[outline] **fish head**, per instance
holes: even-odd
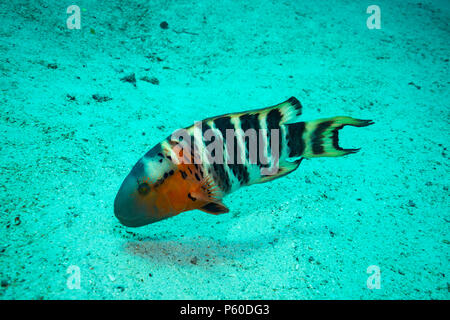
[[[170,193],[167,192],[167,186],[175,184],[165,182],[177,167],[165,154],[160,144],[158,144],[143,156],[134,166],[128,175],[124,180],[115,198],[114,205],[114,214],[123,225],[130,227],[138,227],[153,223],[170,217],[178,213],[170,204]]]

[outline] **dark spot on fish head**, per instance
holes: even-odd
[[[138,193],[143,196],[147,195],[150,191],[151,187],[150,186],[147,182],[143,182],[138,185]]]
[[[171,178],[177,170],[176,165],[170,161],[164,150],[163,151],[160,143],[144,155],[134,166],[123,182],[116,196],[114,204],[114,212],[119,221],[126,226],[133,227],[141,226],[161,220],[172,216],[176,213],[170,202],[161,190],[167,190],[162,188],[165,186],[170,189],[179,187],[176,183],[171,183]]]
[[[153,191],[153,184],[148,172],[146,170],[145,160],[140,159],[122,183],[116,196],[114,203],[114,211],[115,215],[123,225],[130,227],[138,227],[161,220],[160,214],[155,204],[155,194]]]

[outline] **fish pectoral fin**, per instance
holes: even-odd
[[[199,210],[212,214],[217,215],[230,212],[229,211],[229,209],[221,202],[209,202],[200,208],[199,209]]]

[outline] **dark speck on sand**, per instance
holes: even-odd
[[[112,100],[113,99],[105,95],[95,94],[93,94],[92,97],[94,100],[101,103],[102,102],[104,102]]]
[[[130,83],[134,85],[135,87],[136,85],[136,80],[135,73],[132,73],[120,79],[121,81]]]
[[[145,76],[139,79],[146,82],[148,82],[155,85],[159,85],[160,82],[159,81],[156,77],[151,77]]]
[[[164,21],[160,23],[160,27],[163,29],[168,29],[169,27],[168,23],[165,21]]]

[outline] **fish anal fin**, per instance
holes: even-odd
[[[212,201],[207,203],[198,210],[200,210],[210,214],[217,215],[230,212],[229,211],[229,210],[223,203],[219,201],[217,202]]]
[[[304,158],[301,158],[291,162],[286,161],[278,167],[278,169],[277,173],[269,175],[265,175],[261,177],[259,181],[256,183],[263,183],[268,182],[286,175],[296,170]]]

